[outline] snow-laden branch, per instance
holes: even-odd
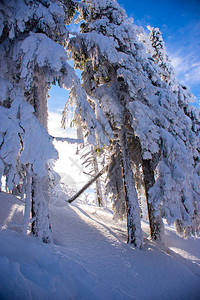
[[[84,141],[81,139],[77,139],[65,137],[53,137],[52,135],[52,138],[58,142],[66,142],[70,144],[83,144]]]

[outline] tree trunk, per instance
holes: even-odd
[[[139,139],[134,136],[134,132],[132,132],[128,139],[128,145],[130,156],[131,164],[134,175],[134,179],[138,196],[139,206],[140,206],[141,216],[143,219],[148,220],[148,213],[146,197],[145,191],[144,178],[142,168],[142,162],[141,147]]]
[[[101,184],[100,176],[99,176],[96,181],[96,189],[97,201],[100,208],[103,204],[102,197],[103,199],[102,195],[102,191]],[[93,157],[93,163],[95,175],[96,176],[99,172],[98,166],[97,159],[94,153],[94,147],[92,147]]]
[[[44,177],[45,178],[39,178],[35,175],[32,179],[32,231],[33,235],[38,237],[40,241],[45,242],[43,243],[48,243],[52,242],[51,228],[49,220],[49,210],[48,205],[49,201],[48,188],[48,178]]]
[[[147,203],[148,212],[150,229],[150,236],[153,240],[157,240],[162,241],[164,234],[164,225],[162,219],[161,214],[157,215],[155,215],[155,211],[151,202],[150,204],[148,200],[149,199],[149,195],[148,193],[150,188],[155,184],[154,171],[152,167],[152,165],[151,160],[142,160],[143,171],[144,177],[145,188]]]
[[[142,247],[143,241],[143,236],[141,227],[140,214],[140,210],[138,202],[136,189],[130,162],[129,152],[127,144],[127,138],[126,129],[124,125],[123,125],[121,129],[120,136],[121,158],[123,172],[123,176],[125,195],[126,204],[127,212],[127,223],[128,237],[127,242],[130,243],[134,244],[135,247],[140,248]]]
[[[50,224],[49,215],[49,203],[48,182],[48,171],[46,176],[40,179],[37,175],[33,175],[32,180],[32,207],[31,209],[33,222],[32,223],[32,231],[33,235],[38,237],[42,241],[46,243],[52,242],[51,228]],[[43,76],[42,72],[35,72],[35,85],[33,89],[33,97],[34,101],[33,105],[35,110],[35,114],[37,118],[43,127],[44,126],[47,130],[47,122],[48,118],[47,103],[48,88]]]
[[[26,200],[24,216],[23,220],[22,233],[26,235],[27,233],[28,226],[30,221],[31,205],[31,176],[30,174],[31,170],[30,165],[27,169],[26,176],[26,187],[25,185]]]

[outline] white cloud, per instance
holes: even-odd
[[[187,54],[184,50],[183,54],[182,52],[177,54],[170,55],[170,59],[173,66],[178,79],[180,82],[190,88],[194,94],[196,93],[195,97],[196,96],[198,97],[199,90],[200,84],[200,62],[197,61],[199,57],[193,56],[189,53]]]
[[[194,84],[199,83],[200,85],[200,63],[198,64],[196,64],[192,65],[190,70],[188,70],[188,73],[187,71],[185,75],[186,79],[186,82],[189,82],[187,83],[192,82]]]
[[[170,59],[170,60],[173,66],[176,71],[176,72],[180,72],[183,68],[183,66],[184,66],[182,62],[182,58],[180,57],[173,57],[171,54]]]

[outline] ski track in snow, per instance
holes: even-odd
[[[126,222],[115,222],[110,211],[105,209],[77,203],[69,205],[64,200],[52,198],[50,212],[54,241],[55,245],[47,245],[39,243],[35,238],[23,236],[20,231],[20,224],[22,223],[23,203],[11,195],[0,193],[0,224],[2,229],[0,233],[0,299],[114,299],[192,299],[200,299],[200,239],[191,239],[185,240],[178,237],[172,227],[166,226],[166,244],[170,247],[158,246],[148,239],[148,224],[143,221],[144,241],[144,246],[142,250],[135,249],[132,245],[126,244]]]

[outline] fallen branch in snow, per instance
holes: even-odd
[[[80,196],[89,186],[93,183],[101,176],[105,173],[108,167],[108,165],[107,165],[95,176],[86,184],[81,188],[82,189],[78,191],[73,197],[68,200],[65,200],[69,203],[73,202],[76,198]]]

